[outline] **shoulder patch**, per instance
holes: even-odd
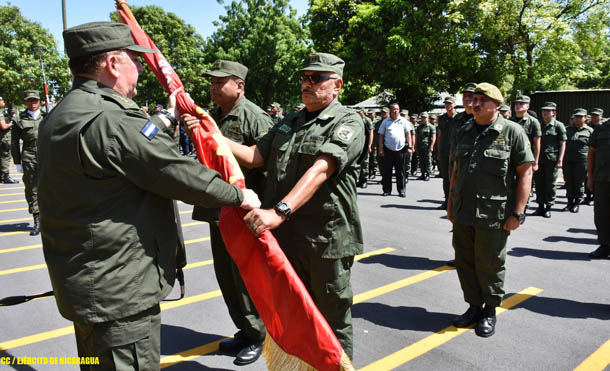
[[[280,131],[284,133],[284,134],[288,134],[292,129],[290,125],[284,124],[283,124],[277,129]]]
[[[350,140],[353,135],[353,130],[349,127],[343,124],[337,129],[337,135],[341,140],[346,141]]]
[[[152,139],[156,134],[159,130],[157,126],[155,125],[150,121],[148,121],[146,125],[142,128],[140,132],[149,140],[153,140]]]

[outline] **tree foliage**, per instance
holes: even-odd
[[[294,74],[303,65],[305,58],[311,51],[308,30],[296,16],[296,11],[288,6],[288,0],[235,0],[225,7],[227,13],[219,17],[219,21],[214,22],[217,29],[206,42],[206,61],[210,63],[217,59],[226,59],[240,62],[249,68],[246,83],[246,96],[264,109],[271,101],[277,101],[283,104],[296,104],[300,98],[299,84]]]
[[[0,31],[0,94],[8,104],[23,104],[23,90],[33,89],[38,90],[43,94],[44,89],[40,59],[43,61],[50,95],[61,96],[70,89],[70,74],[67,63],[67,59],[60,55],[57,50],[57,44],[53,36],[38,23],[30,21],[21,15],[19,8],[12,6],[0,6],[0,17],[2,24]]]

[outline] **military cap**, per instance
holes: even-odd
[[[523,95],[518,95],[514,101],[516,103],[530,103],[531,100],[529,96]]]
[[[448,97],[445,97],[444,102],[445,103],[455,103],[455,98],[450,96],[446,96]]]
[[[499,89],[495,86],[489,83],[482,82],[484,83],[479,83],[476,87],[474,91],[476,93],[483,94],[495,102],[499,105],[503,104],[504,99]]]
[[[475,88],[476,88],[477,84],[473,83],[467,83],[463,89],[462,88],[462,93],[465,92],[474,92]]]
[[[426,112],[424,112],[420,114],[420,116],[421,118],[426,117],[426,118],[429,117],[428,113]]]
[[[576,108],[573,113],[573,116],[587,116],[587,110],[583,108]]]
[[[391,112],[390,111],[388,107],[383,107],[382,110],[382,112],[387,113]]]
[[[306,105],[303,103],[301,103],[297,105],[296,108],[302,109],[305,108]]]
[[[273,107],[277,108],[281,108],[281,105],[279,103],[275,102],[274,102],[270,105]]]
[[[213,65],[212,71],[202,73],[203,76],[214,77],[223,77],[234,76],[239,78],[245,80],[249,69],[245,66],[237,62],[225,60],[216,60]]]
[[[499,111],[510,111],[510,107],[504,104],[503,104],[499,107]]]
[[[592,114],[599,115],[603,115],[604,111],[603,109],[599,108],[593,108],[590,113]]]
[[[416,119],[419,117],[415,114],[414,114],[409,117],[412,119]]]
[[[24,93],[24,100],[33,99],[31,98],[40,100],[39,90],[25,90]]]
[[[408,110],[404,109],[400,111],[400,114],[407,115],[408,115]]]
[[[305,66],[297,72],[301,73],[304,71],[317,71],[332,72],[337,74],[342,77],[345,64],[343,60],[336,56],[332,54],[326,53],[313,53],[308,56]]]
[[[130,28],[126,24],[113,22],[92,22],[66,29],[63,33],[64,43],[67,54],[69,58],[74,58],[98,54],[109,51],[125,49],[140,53],[155,53],[155,50],[136,45],[131,35]]]
[[[557,104],[553,102],[544,102],[543,106],[540,108],[543,110],[556,110]]]

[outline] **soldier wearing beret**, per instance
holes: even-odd
[[[249,212],[243,220],[256,236],[266,230],[271,230],[320,311],[328,322],[348,356],[353,359],[353,333],[351,311],[353,296],[351,286],[351,269],[355,255],[363,252],[363,238],[356,198],[356,183],[359,172],[359,163],[368,153],[364,124],[360,116],[353,110],[341,105],[337,98],[343,85],[343,60],[331,54],[315,53],[310,55],[304,68],[300,70],[302,99],[307,108],[299,112],[288,115],[281,123],[275,126],[253,146],[246,146],[227,140],[239,163],[250,168],[265,167],[267,176],[262,208]]]
[[[501,304],[504,292],[506,245],[510,232],[518,228],[525,220],[525,209],[531,186],[533,156],[525,133],[519,125],[502,117],[497,110],[504,100],[497,87],[488,83],[481,83],[476,86],[472,103],[474,118],[458,128],[455,134],[455,162],[452,173],[448,217],[453,224],[453,240],[456,268],[465,299],[469,306],[468,310],[452,322],[457,327],[466,327],[476,323],[475,331],[478,336],[489,337],[495,333],[496,317],[495,308]]]
[[[11,130],[11,151],[14,163],[17,165],[18,171],[23,173],[23,180],[25,188],[25,194],[28,205],[28,212],[33,215],[34,225],[29,235],[38,235],[40,226],[38,202],[38,183],[37,142],[39,127],[46,113],[41,110],[40,105],[40,96],[38,90],[26,90],[24,93],[24,102],[27,108],[17,115]],[[20,140],[23,140],[23,146],[20,146]]]
[[[20,182],[9,177],[9,170],[11,158],[11,128],[13,124],[12,116],[5,108],[5,103],[2,97],[0,97],[0,182],[7,184],[15,184]]]
[[[421,124],[416,128],[415,142],[414,147],[418,155],[421,173],[420,180],[429,181],[430,179],[430,174],[432,167],[432,153],[435,145],[436,137],[436,127],[428,121],[430,116],[425,112],[420,115],[421,119]]]
[[[565,127],[563,123],[555,119],[556,109],[557,105],[553,102],[544,102],[542,109],[543,122],[541,125],[541,158],[538,164],[538,170],[534,173],[534,177],[536,193],[536,201],[538,204],[538,208],[534,214],[547,218],[551,218],[551,207],[554,205],[556,196],[556,181],[559,169],[563,167],[563,159],[565,152],[567,136]]]
[[[99,369],[136,370],[158,370],[160,366],[160,301],[172,291],[176,270],[178,235],[172,199],[207,207],[240,206],[249,209],[261,205],[253,191],[240,189],[223,181],[219,174],[179,154],[171,137],[163,131],[172,124],[166,116],[144,114],[132,99],[136,95],[138,76],[143,67],[138,58],[140,53],[151,53],[155,50],[135,45],[127,25],[110,22],[94,22],[67,29],[63,35],[70,68],[75,77],[71,90],[41,124],[38,140],[40,209],[43,250],[58,308],[63,317],[73,321],[79,357],[99,357]],[[170,99],[169,112],[174,111],[175,99]]]
[[[600,246],[588,255],[593,259],[603,259],[610,256],[610,122],[607,121],[596,126],[590,138],[587,169],[588,173],[587,187],[594,192],[594,220]]]
[[[563,210],[578,213],[580,203],[584,201],[587,169],[587,159],[589,148],[589,140],[593,129],[585,124],[586,110],[582,108],[577,108],[573,114],[573,125],[569,126],[566,130],[567,141],[566,145],[565,158],[563,166],[563,171],[565,182],[567,205]]]

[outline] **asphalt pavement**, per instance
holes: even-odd
[[[504,305],[498,312],[496,335],[480,339],[471,328],[458,330],[451,326],[452,319],[466,309],[455,270],[445,264],[453,256],[450,225],[443,210],[437,210],[442,198],[441,178],[432,178],[428,183],[410,176],[406,198],[399,198],[395,189],[392,196],[382,197],[379,176],[365,189],[359,189],[359,207],[365,235],[365,254],[358,257],[353,269],[354,364],[356,369],[377,370],[571,370],[597,370],[610,369],[610,260],[590,260],[586,255],[597,247],[592,206],[582,206],[579,214],[559,211],[565,204],[565,190],[558,190],[559,197],[550,219],[528,216],[524,224],[509,237]],[[217,343],[235,332],[217,285],[212,265],[207,224],[191,220],[192,206],[179,203],[184,233],[187,242],[186,297],[178,301],[165,301],[162,305],[162,367],[172,370],[266,370],[264,358],[244,367],[235,366],[231,355],[219,353]],[[76,356],[76,347],[71,323],[58,313],[53,296],[0,308],[0,362],[8,360],[12,365],[0,365],[0,370],[77,370],[78,366],[43,364]],[[0,297],[40,293],[51,290],[39,236],[29,236],[31,221],[21,184],[0,186]],[[176,287],[168,300],[179,296]]]

